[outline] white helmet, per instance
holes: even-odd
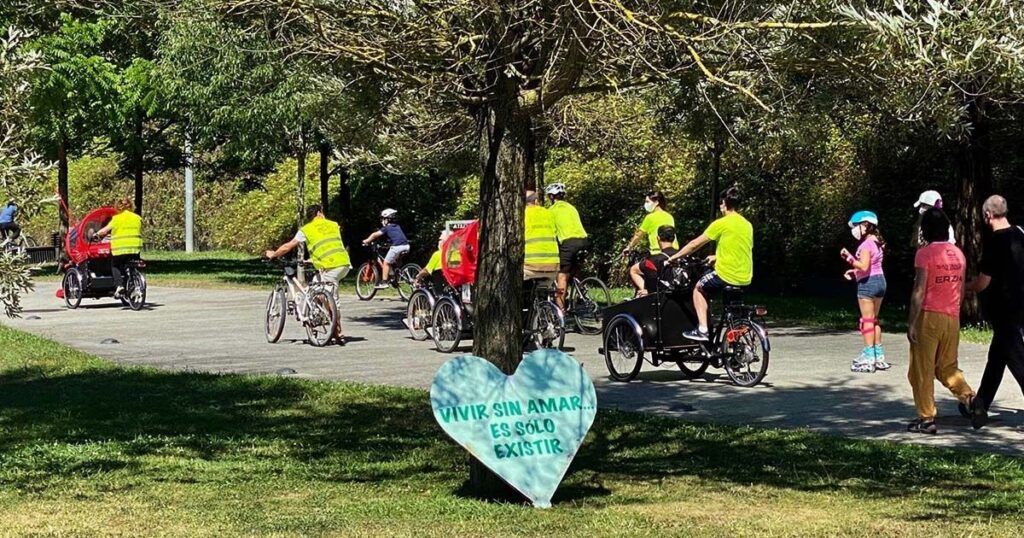
[[[381,212],[380,217],[383,219],[391,219],[395,218],[398,214],[397,210],[391,208],[387,208]]]
[[[553,183],[546,186],[545,193],[549,195],[564,195],[566,191],[565,184],[563,183]]]

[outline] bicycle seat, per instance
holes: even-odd
[[[723,288],[723,300],[726,305],[738,305],[743,303],[743,298],[744,292],[743,288],[728,285]]]

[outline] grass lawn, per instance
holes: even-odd
[[[47,340],[0,326],[0,497],[0,535],[228,535],[465,536],[731,536],[744,535],[1019,536],[1024,520],[1024,461],[1016,458],[888,443],[846,440],[807,432],[704,425],[637,414],[602,411],[550,510],[475,500],[466,494],[467,461],[464,452],[446,439],[431,417],[427,395],[421,391],[274,377],[223,376],[119,367]]]

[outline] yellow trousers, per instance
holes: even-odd
[[[956,396],[960,402],[967,404],[975,393],[967,383],[958,367],[959,319],[942,313],[925,311],[921,313],[917,326],[917,342],[910,345],[910,357],[908,378],[912,388],[917,412],[920,418],[931,420],[935,418],[936,414],[934,395],[934,380],[937,379]]]

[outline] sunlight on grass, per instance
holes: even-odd
[[[981,536],[1018,536],[1024,512],[1024,463],[1018,458],[881,442],[847,440],[799,430],[779,430],[687,423],[675,419],[602,410],[549,511],[466,497],[466,453],[448,440],[432,419],[425,391],[284,378],[166,372],[147,368],[122,368],[47,340],[0,326],[0,498],[0,529],[17,535],[150,534],[156,529],[168,534],[222,536],[269,534],[292,536],[322,534],[392,536],[647,536],[671,534],[828,536],[865,534],[931,536],[970,533]]]

